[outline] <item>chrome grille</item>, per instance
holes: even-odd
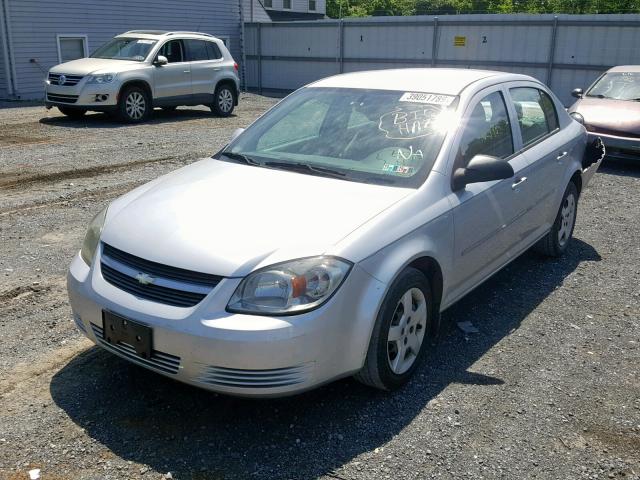
[[[81,75],[74,75],[54,73],[49,73],[48,78],[51,83],[56,85],[65,86],[73,86],[78,84],[84,77]],[[63,83],[60,83],[60,76],[64,76]]]
[[[47,93],[47,99],[50,101],[60,103],[66,103],[70,104],[78,102],[77,101],[79,96],[77,95],[67,95],[59,94]]]
[[[115,345],[111,344],[104,340],[103,335],[103,328],[95,324],[91,323],[92,330],[99,344],[106,349],[110,351],[119,353],[128,359],[141,365],[168,373],[174,374],[178,373],[181,361],[180,357],[176,356],[156,350],[152,350],[152,354],[150,359],[145,359],[137,355],[134,347],[124,342],[119,342]]]
[[[101,260],[101,267],[103,278],[111,284],[137,297],[178,307],[191,307],[197,304],[223,279],[219,276],[168,266],[140,258],[117,249],[107,244],[103,244]]]
[[[313,364],[304,364],[295,366],[283,368],[252,370],[238,369],[214,366],[208,366],[204,368],[198,379],[199,382],[214,386],[227,387],[254,388],[273,388],[289,386],[304,383],[308,378]]]

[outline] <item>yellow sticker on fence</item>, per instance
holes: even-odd
[[[466,46],[466,36],[455,36],[454,39],[454,46],[458,47],[461,46]]]

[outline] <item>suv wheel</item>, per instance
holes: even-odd
[[[235,93],[229,85],[225,84],[217,87],[214,96],[214,103],[211,107],[212,111],[218,116],[227,117],[233,112],[235,104]]]
[[[152,109],[150,100],[144,89],[136,86],[132,86],[124,89],[121,93],[118,105],[118,113],[121,120],[130,123],[136,123],[145,120],[149,115]]]
[[[79,118],[83,117],[86,113],[87,111],[83,109],[58,106],[59,111],[66,116],[67,116],[71,118]]]

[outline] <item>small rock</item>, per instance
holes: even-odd
[[[457,322],[457,326],[463,333],[468,334],[472,334],[479,333],[479,330],[469,321],[464,321],[462,322]]]
[[[168,472],[163,476],[164,480],[172,480],[173,478],[172,473],[170,472]]]

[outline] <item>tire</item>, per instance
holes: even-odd
[[[119,97],[118,108],[118,116],[120,120],[129,123],[138,123],[147,119],[151,113],[152,107],[150,98],[145,90],[137,86],[132,86],[124,88]]]
[[[389,290],[382,304],[375,323],[363,368],[354,376],[358,381],[374,388],[390,391],[399,388],[407,382],[424,357],[431,334],[430,327],[433,311],[433,303],[430,284],[426,276],[416,269],[408,268],[399,275]],[[414,315],[405,315],[408,310]]]
[[[227,84],[224,84],[217,87],[214,96],[214,103],[210,108],[217,116],[226,117],[230,116],[233,112],[236,100],[236,93],[232,87]]]
[[[71,118],[80,118],[84,116],[87,112],[87,110],[81,109],[58,106],[58,110],[63,114]]]
[[[575,225],[576,216],[579,196],[577,188],[574,182],[570,181],[564,193],[560,207],[553,225],[550,231],[534,246],[534,250],[544,255],[552,257],[561,257],[567,249],[570,243]]]

